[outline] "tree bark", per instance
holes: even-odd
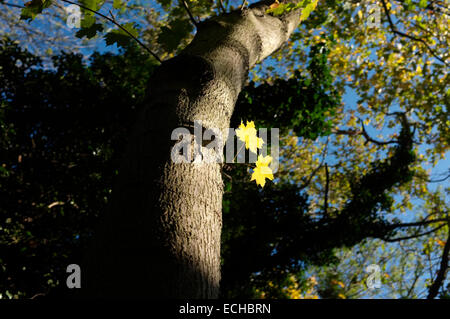
[[[192,134],[193,121],[201,121],[205,129],[214,128],[221,129],[225,141],[230,119],[239,93],[247,78],[249,69],[278,49],[288,38],[299,23],[299,10],[280,17],[274,17],[265,13],[272,0],[255,4],[246,9],[214,17],[200,24],[193,40],[177,57],[162,63],[152,77],[148,102],[140,114],[122,163],[117,184],[113,190],[110,209],[104,217],[82,269],[82,294],[86,296],[119,297],[202,298],[217,298],[219,292],[220,272],[220,241],[222,221],[221,217],[223,185],[219,163],[197,165],[192,163],[176,164],[171,161],[171,149],[177,141],[171,141],[171,132],[178,127],[187,127]],[[202,147],[202,153],[209,153],[208,149]]]

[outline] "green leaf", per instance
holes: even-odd
[[[102,6],[104,2],[105,1],[99,0],[80,0],[81,5],[84,7],[80,7],[81,11],[83,14],[84,19],[82,20],[86,20],[86,27],[90,27],[91,25],[95,23],[95,15],[94,11],[98,12]]]
[[[93,38],[97,33],[98,32],[102,32],[104,28],[103,29],[103,25],[95,23],[96,24],[92,24],[90,27],[81,29],[76,33],[76,37],[81,38],[86,37],[89,39]]]
[[[266,11],[266,13],[271,13],[275,16],[278,16],[288,12],[301,6],[301,4],[297,4],[289,3],[285,4],[283,3],[276,6],[274,6]]]
[[[132,38],[132,37],[123,30],[121,29],[115,29],[106,34],[105,37],[106,44],[109,45],[117,44],[118,47],[126,47]],[[132,34],[134,37],[138,37],[139,31],[135,28],[133,23],[128,23],[122,26],[122,27]]]
[[[80,0],[80,3],[85,7],[92,10],[97,11],[101,8],[104,2],[105,1],[99,0]],[[81,10],[85,10],[87,12],[90,10],[86,10],[83,8],[81,8]],[[91,11],[90,14],[93,14]]]
[[[2,166],[0,166],[0,176],[5,177],[9,176],[9,171]]]
[[[93,26],[96,22],[96,18],[93,16],[92,16],[88,15],[90,16],[83,16],[85,17],[81,20],[80,25],[82,29],[87,29]]]
[[[166,8],[170,7],[170,6],[172,2],[172,0],[158,0],[156,1],[162,5],[162,6]]]
[[[316,8],[318,1],[319,0],[313,0],[313,1],[307,4],[303,9],[301,14],[300,21],[303,21],[307,19],[312,11]]]
[[[81,28],[84,29],[88,29],[92,27],[96,22],[96,19],[94,11],[98,12],[102,6],[104,2],[105,1],[99,0],[80,0],[80,4],[84,7],[80,7],[80,9],[82,13],[83,18],[81,21]]]
[[[113,8],[116,9],[121,9],[124,5],[125,3],[121,0],[114,0],[113,3]]]
[[[420,0],[419,5],[419,7],[424,8],[428,7],[427,6],[427,0]]]
[[[175,20],[170,23],[168,27],[163,26],[159,35],[157,42],[163,46],[169,53],[177,49],[182,39],[186,37],[192,30],[192,26],[189,20]]]
[[[43,9],[47,8],[52,4],[52,0],[33,0],[26,3],[25,2],[25,7],[22,9],[20,19],[23,20],[30,21],[34,20],[37,15],[41,13],[42,13]]]

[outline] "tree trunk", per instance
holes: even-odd
[[[192,134],[193,121],[201,121],[205,129],[216,128],[221,130],[225,139],[236,100],[248,75],[248,70],[280,47],[288,38],[299,22],[299,12],[292,12],[282,17],[275,17],[265,14],[271,1],[256,4],[247,9],[240,10],[211,19],[201,23],[193,40],[180,55],[163,63],[152,76],[149,99],[136,124],[121,166],[119,180],[113,191],[110,208],[96,234],[85,264],[82,268],[82,293],[86,296],[123,297],[216,298],[219,294],[221,215],[223,187],[220,164],[176,164],[171,161],[171,150],[176,142],[171,139],[172,131],[178,127],[187,127]],[[202,148],[202,152],[207,153],[208,149]]]

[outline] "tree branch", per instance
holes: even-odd
[[[162,60],[145,45],[137,38],[126,29],[118,23],[114,19],[107,16],[97,11],[91,9],[83,5],[74,2],[69,0],[60,0],[62,1],[71,4],[76,5],[83,9],[91,12],[98,15],[103,18],[109,21],[118,27],[126,33],[134,40],[140,45],[155,58],[158,62],[162,63]]]
[[[398,141],[397,140],[385,141],[379,141],[374,139],[370,137],[365,128],[363,121],[360,119],[359,119],[361,123],[362,129],[361,134],[365,137],[366,141],[366,143],[369,142],[371,142],[380,146],[383,145],[398,143]]]
[[[390,225],[391,226],[389,228],[393,229],[398,228],[410,227],[423,226],[430,224],[442,222],[447,222],[450,220],[447,218],[439,218],[441,219],[425,220],[416,222],[406,223],[402,223]]]
[[[450,179],[450,172],[449,174],[442,178],[438,179],[429,179],[423,176],[419,175],[416,175],[414,176],[420,179],[429,183],[438,183],[446,181],[449,177]]]
[[[315,175],[323,165],[325,160],[328,148],[328,140],[326,146],[322,155],[322,159],[318,166],[313,170],[308,178],[304,184],[299,187],[299,190],[302,190],[306,188],[310,184],[312,180]]]
[[[425,45],[429,52],[437,59],[446,65],[449,65],[446,61],[439,56],[428,44],[425,40],[407,34],[401,31],[397,30],[391,18],[389,11],[390,11],[387,7],[385,0],[381,0],[385,14],[386,14],[390,28],[394,35],[398,35],[409,39],[418,42],[420,42]]]
[[[409,236],[393,238],[380,238],[384,241],[389,242],[396,242],[405,240],[412,239],[424,236],[434,232],[440,229],[446,225],[447,224],[443,224],[429,231],[419,234],[417,234]]]
[[[445,278],[445,275],[448,269],[449,256],[450,248],[450,231],[449,229],[447,240],[443,250],[442,255],[440,266],[440,268],[437,274],[436,278],[432,284],[429,289],[429,293],[427,297],[427,299],[433,299],[436,297],[439,290]]]
[[[428,182],[433,183],[437,183],[442,182],[448,179],[449,177],[450,179],[450,174],[447,175],[447,176],[441,179],[433,180],[428,180]]]
[[[219,0],[219,5],[221,9],[222,13],[226,13],[227,12],[223,4],[223,1],[221,0]]]
[[[191,21],[194,25],[197,29],[198,27],[198,23],[193,16],[186,2],[184,1],[186,0],[180,0],[180,1],[182,4],[184,8],[187,12]]]
[[[4,2],[4,0],[0,0],[0,3],[5,5],[8,6],[16,8],[20,8],[20,9],[24,8],[23,6],[11,3]]]

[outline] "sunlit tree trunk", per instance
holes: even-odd
[[[148,101],[137,122],[122,164],[118,183],[113,190],[110,209],[103,219],[100,229],[94,236],[94,243],[83,269],[83,291],[85,295],[110,297],[119,296],[130,296],[185,298],[216,298],[219,293],[221,217],[223,187],[220,164],[176,164],[171,161],[171,150],[176,142],[171,139],[171,132],[178,127],[186,127],[193,133],[194,121],[201,121],[205,129],[217,128],[226,133],[236,100],[247,78],[249,69],[279,48],[288,38],[299,22],[299,11],[280,17],[274,17],[265,13],[271,1],[217,17],[201,23],[191,44],[178,56],[163,63],[152,76]]]

